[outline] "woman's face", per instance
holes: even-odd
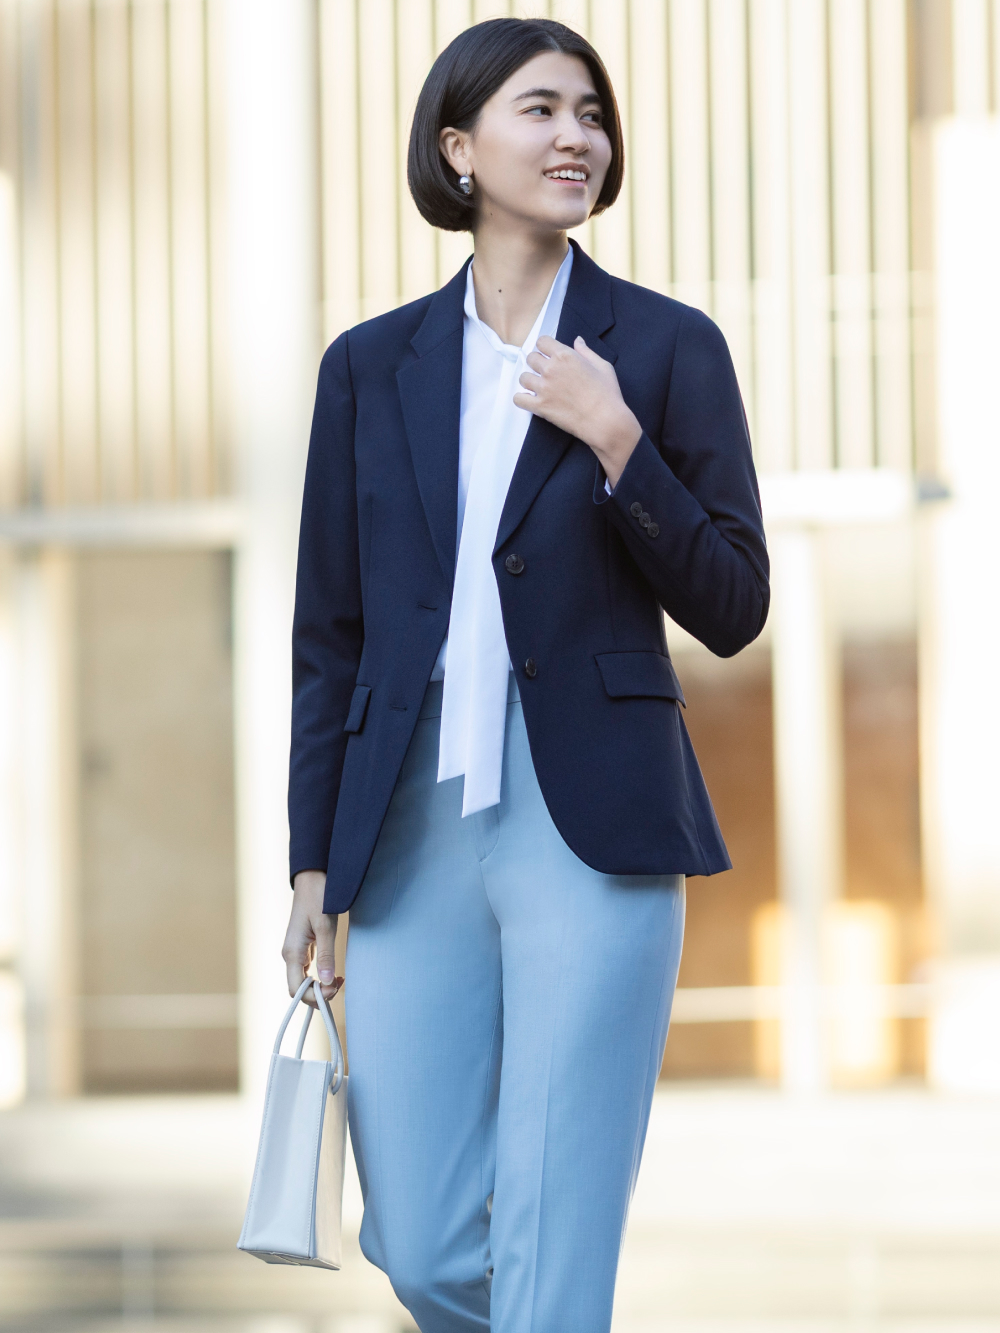
[[[603,112],[586,63],[576,57],[546,52],[535,57],[518,69],[484,105],[475,130],[465,133],[445,128],[440,136],[441,151],[458,174],[473,177],[478,226],[485,222],[529,226],[547,231],[571,229],[585,222],[594,208],[611,161],[612,147],[602,126]]]

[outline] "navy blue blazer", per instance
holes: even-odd
[[[615,366],[621,390],[644,430],[611,498],[591,448],[540,417],[533,417],[505,501],[493,555],[507,640],[540,789],[559,833],[583,862],[605,873],[710,875],[731,865],[682,717],[683,695],[669,658],[661,608],[718,656],[734,655],[761,632],[769,606],[768,562],[745,415],[727,346],[717,325],[697,310],[609,275],[571,241],[576,252],[556,337],[570,346],[577,335]],[[292,870],[327,870],[326,912],[347,911],[364,878],[449,620],[456,554],[460,400],[466,264],[440,291],[351,328],[329,347],[321,364],[302,506],[293,638],[293,707],[289,797]]]

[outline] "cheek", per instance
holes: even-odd
[[[539,163],[542,159],[539,148],[530,135],[519,133],[496,126],[481,130],[478,137],[477,152],[480,176],[502,188],[504,182],[522,182],[526,177],[537,178]]]
[[[612,162],[612,152],[610,143],[605,139],[600,143],[600,148],[595,144],[592,149],[592,155],[594,166],[594,178],[600,177],[600,184],[602,185]]]

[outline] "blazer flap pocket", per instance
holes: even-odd
[[[348,715],[344,728],[345,732],[359,732],[363,725],[371,693],[371,687],[364,685],[357,685],[354,690]]]
[[[686,706],[684,696],[670,660],[666,655],[652,650],[600,654],[595,656],[607,692],[610,697],[656,697],[676,700]]]

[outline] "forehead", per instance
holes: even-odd
[[[599,101],[588,66],[580,57],[559,52],[544,52],[535,56],[513,73],[497,92],[496,97],[508,103],[528,94],[538,95],[547,94],[567,100],[575,100],[587,95]]]

